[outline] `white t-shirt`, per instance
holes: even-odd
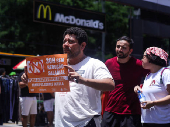
[[[162,74],[162,78],[163,84],[160,83],[161,73],[163,69],[162,67],[158,72],[155,73],[151,73],[147,76],[146,77],[144,81],[144,84],[142,88],[143,94],[145,95],[146,99],[146,101],[153,101],[158,100],[168,95],[168,93],[166,89],[167,88],[167,84],[170,84],[170,69],[165,69]],[[162,124],[166,123],[170,123],[170,104],[166,105],[156,105],[152,107],[149,109],[141,109],[142,113],[141,120],[142,123],[158,123]]]
[[[70,87],[70,92],[65,93],[61,92],[56,92],[55,95],[55,127],[83,127],[92,119],[94,115],[100,115],[101,113],[101,101],[100,94],[101,96],[101,91],[92,88],[84,85],[83,84],[79,84],[69,81]],[[71,65],[75,70],[75,71],[79,73],[82,77],[90,79],[95,79],[112,78],[111,74],[107,68],[104,63],[96,59],[89,57],[88,57],[79,63],[75,65]]]

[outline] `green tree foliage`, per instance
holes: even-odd
[[[128,6],[121,5],[113,2],[107,2],[105,3],[106,15],[106,25],[107,29],[106,40],[106,59],[110,58],[111,56],[115,55],[115,52],[116,40],[122,36],[127,35],[125,36],[130,36],[129,33],[129,19],[131,16],[131,11],[133,11],[133,8]]]
[[[63,37],[62,37],[64,30],[65,32],[66,27],[62,27],[60,26],[41,23],[33,22],[33,0],[1,0],[0,3],[0,51],[2,52],[15,53],[35,55],[38,54],[42,55],[47,54],[62,53],[62,46],[61,48]],[[128,21],[130,14],[131,7],[125,6],[111,2],[105,1],[106,25],[106,35],[105,42],[106,44],[105,49],[106,59],[114,56],[116,39],[123,35],[128,35]],[[83,1],[77,0],[47,0],[45,1],[71,6],[77,8],[89,10],[91,11],[102,12],[101,0],[81,0]],[[89,36],[89,42],[87,50],[89,55],[100,59],[101,55],[102,33],[96,31],[86,30]]]

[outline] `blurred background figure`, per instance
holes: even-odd
[[[0,68],[0,76],[5,77],[6,77],[6,72],[4,68]]]
[[[49,123],[48,126],[51,127],[53,126],[54,114],[53,110],[54,104],[54,96],[55,98],[54,93],[43,93],[43,98],[44,102],[43,100],[45,112],[47,112],[47,118]]]
[[[19,75],[17,81],[18,79],[18,84],[21,89],[20,102],[21,106],[22,122],[23,127],[27,127],[27,122],[29,114],[30,116],[30,127],[34,127],[36,118],[37,110],[37,102],[36,95],[38,94],[34,93],[29,93],[28,82],[23,81],[21,78],[22,74],[25,72],[26,73],[27,73],[27,69],[25,66],[24,71],[24,72],[23,72]]]

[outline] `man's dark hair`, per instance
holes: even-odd
[[[76,35],[76,39],[77,39],[79,44],[83,43],[81,42],[86,42],[87,44],[88,40],[87,34],[83,29],[76,27],[72,27],[70,28],[69,28],[64,32],[63,36],[64,38],[67,34],[71,35],[72,34]]]
[[[133,45],[134,43],[132,39],[126,36],[123,36],[118,39],[117,40],[117,41],[124,40],[128,42],[129,44],[130,49],[133,49]]]
[[[168,66],[167,65],[165,60],[160,58],[161,57],[157,56],[156,55],[151,53],[151,55],[146,54],[146,56],[148,59],[150,63],[164,67]]]

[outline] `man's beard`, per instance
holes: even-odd
[[[80,49],[77,51],[73,53],[72,52],[69,48],[70,52],[68,53],[67,54],[67,58],[70,58],[68,59],[73,58],[74,58],[78,56],[80,53]]]
[[[125,54],[124,54],[122,51],[120,56],[118,52],[116,52],[118,58],[123,59],[128,57],[129,56],[129,52]]]

